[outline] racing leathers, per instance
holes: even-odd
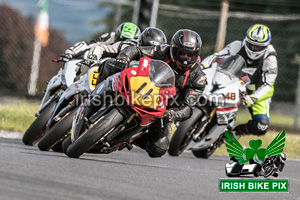
[[[75,57],[78,57],[84,54],[84,52],[85,52],[95,46],[95,45],[110,44],[114,43],[115,32],[109,32],[111,33],[106,33],[93,40],[92,40],[88,43],[85,41],[78,42],[66,50],[64,56],[68,58],[69,59],[71,59]]]
[[[101,82],[103,80],[109,76],[117,72],[119,72],[114,68],[110,67],[111,63],[114,63],[115,58],[120,52],[120,51],[129,46],[134,46],[138,45],[138,41],[136,40],[128,40],[130,39],[123,41],[119,41],[115,43],[111,44],[102,44],[94,45],[89,51],[87,55],[87,58],[83,61],[81,66],[76,74],[79,77],[86,73],[90,67],[92,67],[98,63],[101,58],[106,58],[102,65],[100,65],[99,70],[99,75],[97,79],[97,83]]]
[[[266,133],[268,129],[269,123],[269,107],[274,91],[274,85],[277,75],[277,55],[275,50],[273,46],[269,45],[264,55],[256,60],[252,60],[248,58],[245,49],[243,41],[234,41],[226,46],[226,47],[217,54],[219,56],[234,55],[238,54],[242,56],[245,60],[247,65],[247,74],[251,80],[251,84],[247,86],[248,93],[250,97],[253,104],[249,109],[253,119],[247,122],[249,123],[240,125],[235,128],[237,135],[242,134],[247,134],[262,135]]]
[[[122,51],[117,58],[117,60],[124,60],[128,63],[133,60],[139,60],[141,57],[146,56],[155,59],[162,60],[169,64],[175,74],[175,86],[177,95],[169,101],[165,115],[167,116],[163,122],[159,121],[154,122],[149,129],[149,132],[141,137],[136,142],[139,146],[147,151],[150,157],[160,157],[164,155],[169,146],[169,135],[171,131],[171,125],[173,121],[181,121],[189,118],[192,114],[192,110],[196,103],[199,99],[206,85],[206,76],[201,69],[200,63],[198,61],[189,69],[180,71],[175,62],[172,61],[170,54],[170,45],[163,44],[156,46],[146,46],[142,47],[132,46],[127,48]]]

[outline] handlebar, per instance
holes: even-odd
[[[65,62],[64,63],[69,61],[71,58],[69,58],[65,55],[67,54],[63,54],[58,58],[60,59],[53,59],[52,61],[57,63],[61,62]]]

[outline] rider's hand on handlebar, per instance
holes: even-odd
[[[173,112],[175,112],[173,110],[169,109],[170,110],[166,110],[162,117],[164,121],[171,122],[175,121],[174,120]]]
[[[127,68],[129,64],[129,60],[125,57],[119,57],[117,58],[116,59],[115,66],[120,69],[123,70]]]
[[[247,107],[251,107],[252,106],[257,102],[257,98],[255,96],[251,95],[245,95],[243,100],[243,104],[247,106]]]
[[[80,63],[85,66],[90,68],[94,66],[98,63],[96,55],[92,54],[91,55],[87,55],[89,56]]]
[[[59,61],[60,60],[66,62],[72,59],[74,57],[70,54],[61,54]]]

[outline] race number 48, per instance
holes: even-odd
[[[236,94],[234,93],[229,93],[231,92],[227,93],[225,96],[223,93],[223,98],[227,100],[234,100],[232,101],[236,100]]]

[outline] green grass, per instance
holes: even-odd
[[[285,115],[284,115],[281,113],[272,113],[271,111],[270,116],[270,123],[271,125],[275,125],[284,127],[291,128],[293,127],[294,120],[293,116]],[[247,121],[251,119],[251,116],[248,110],[239,110],[237,116],[236,120],[236,124],[244,123],[249,122]],[[298,121],[298,124],[300,124],[300,118]]]
[[[35,119],[34,115],[38,109],[39,103],[29,103],[24,100],[17,103],[12,103],[0,104],[0,130],[4,130],[25,132],[34,120]],[[300,135],[292,134],[287,132],[286,137],[286,142],[284,151],[288,157],[300,158]],[[258,137],[253,135],[241,137],[239,141],[244,147],[249,147],[249,141],[252,139],[261,139],[263,142],[262,147],[266,148],[269,143],[275,138],[278,133],[273,131],[269,131],[265,136]],[[292,117],[288,117],[280,115],[271,114],[271,119],[272,123],[281,125],[286,126],[292,126]],[[237,123],[243,123],[247,122],[250,118],[250,113],[243,111],[238,113],[237,118]],[[221,148],[217,149],[214,155],[228,155],[224,145],[222,145]]]
[[[0,130],[4,130],[15,131],[25,132],[34,120],[35,118],[34,114],[38,111],[39,104],[35,103],[34,104],[20,101],[22,102],[20,102],[11,104],[0,104]]]

